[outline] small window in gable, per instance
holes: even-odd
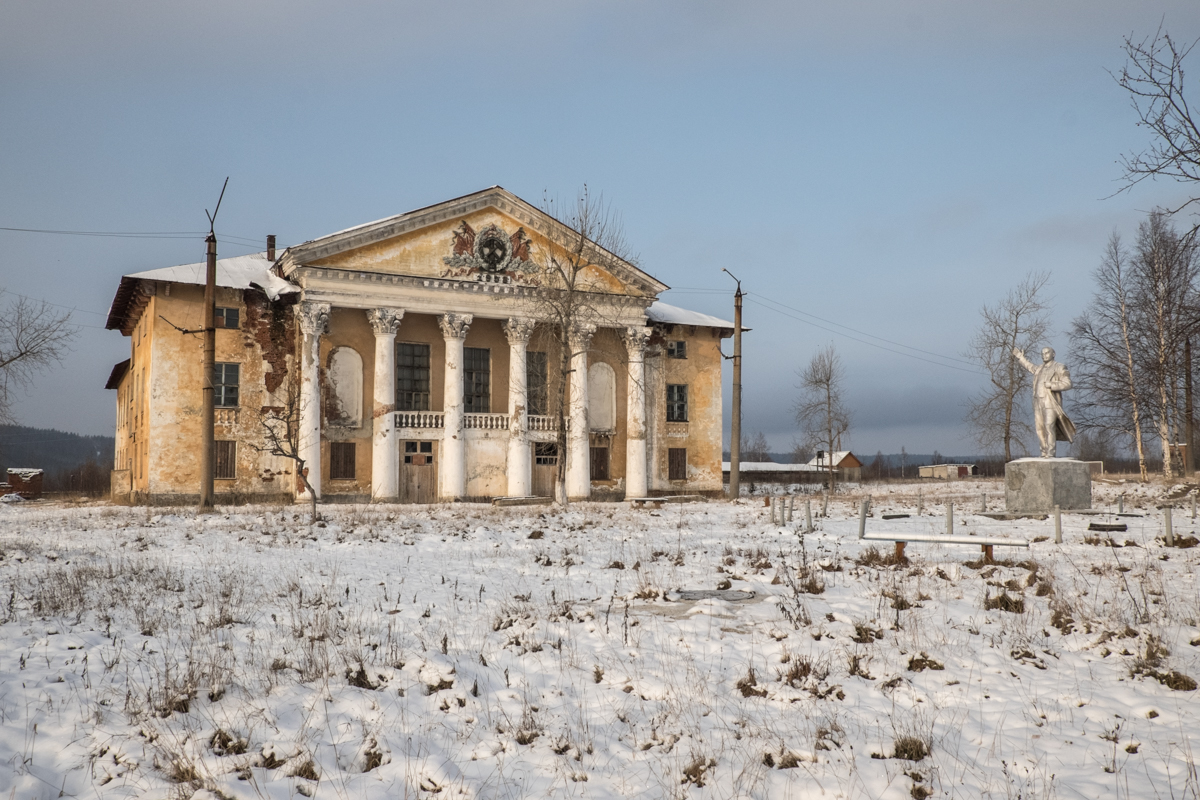
[[[669,358],[682,359],[687,359],[686,341],[678,340],[680,341],[671,341],[667,342],[667,354]]]

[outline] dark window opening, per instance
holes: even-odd
[[[214,391],[214,405],[218,407],[238,407],[239,364],[217,363],[214,367],[213,377]]]
[[[331,442],[331,453],[330,476],[331,480],[355,480],[356,472],[356,442]]]
[[[235,329],[239,327],[240,315],[239,309],[232,308],[219,307],[215,309],[214,323],[216,328]]]
[[[433,449],[433,442],[429,441],[406,441],[404,449],[404,463],[421,466],[426,465],[431,465],[433,461],[432,451]]]
[[[399,342],[396,346],[397,380],[396,409],[402,411],[427,411],[430,407],[430,348],[428,344],[422,344]]]
[[[214,449],[214,479],[236,479],[236,441],[213,441]]]
[[[668,448],[668,479],[671,481],[683,481],[687,479],[687,452],[686,448]]]
[[[609,480],[609,447],[591,447],[590,451],[591,459],[591,480]]]
[[[463,348],[463,397],[465,413],[490,413],[490,350],[483,348]]]
[[[527,353],[526,369],[527,391],[527,414],[543,416],[548,414],[548,384],[547,353],[538,351],[531,351]]]
[[[682,359],[687,359],[686,341],[669,341],[667,344],[667,355],[669,358]]]
[[[667,384],[667,422],[688,422],[688,385],[679,385]]]
[[[535,465],[552,466],[557,465],[558,461],[558,447],[556,443],[535,443],[534,448]]]

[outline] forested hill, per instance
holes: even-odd
[[[92,459],[106,472],[111,468],[114,456],[114,438],[110,436],[86,436],[50,429],[41,429],[19,426],[0,426],[0,481],[8,467],[21,467],[40,468],[51,474],[73,469]]]

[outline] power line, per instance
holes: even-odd
[[[748,293],[760,298],[764,301],[817,320],[888,344],[968,366],[977,371],[979,367],[971,362],[915,347],[874,335],[831,320],[826,319],[810,313],[787,305],[771,298],[755,293]]]
[[[751,300],[755,304],[795,320],[848,339],[889,352],[942,367],[973,374],[982,374],[978,368],[968,369],[921,357],[901,350],[897,350],[869,341],[851,335],[816,323],[798,316],[786,313],[763,303]]]

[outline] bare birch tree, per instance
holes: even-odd
[[[626,241],[620,217],[599,197],[593,196],[586,185],[572,201],[565,203],[550,199],[544,200],[542,210],[564,224],[561,228],[552,226],[548,229],[545,252],[539,254],[540,285],[530,311],[540,323],[536,334],[542,342],[552,341],[558,357],[558,378],[556,386],[548,387],[549,414],[556,419],[558,458],[555,493],[557,502],[567,503],[567,423],[571,399],[569,378],[575,356],[586,352],[596,328],[606,320],[605,301],[608,294],[599,280],[601,272],[614,270],[618,264],[638,265]]]
[[[1186,338],[1195,330],[1197,302],[1196,283],[1198,268],[1197,250],[1191,240],[1179,235],[1169,223],[1166,213],[1155,211],[1140,225],[1131,267],[1131,285],[1140,332],[1136,346],[1140,346],[1142,364],[1152,390],[1145,397],[1149,412],[1154,416],[1156,432],[1162,447],[1164,476],[1173,477],[1171,446],[1178,439],[1182,410],[1180,387],[1182,359]]]
[[[1096,291],[1086,310],[1073,321],[1070,336],[1072,344],[1072,368],[1079,399],[1077,403],[1081,423],[1104,432],[1116,432],[1128,437],[1133,444],[1141,480],[1146,481],[1148,476],[1144,440],[1144,403],[1140,391],[1144,384],[1137,364],[1134,343],[1140,333],[1136,332],[1130,282],[1130,257],[1119,236],[1114,233],[1107,244],[1101,266],[1095,271]]]
[[[833,457],[844,433],[850,429],[850,414],[843,401],[842,393],[844,378],[844,369],[834,347],[830,345],[817,352],[805,369],[799,371],[801,396],[795,407],[795,417],[805,437],[825,450],[828,469],[830,491],[834,489],[836,470]]]
[[[1127,62],[1115,79],[1128,92],[1140,126],[1152,134],[1152,144],[1145,150],[1122,158],[1126,190],[1148,178],[1163,177],[1191,184],[1200,183],[1200,126],[1190,109],[1185,91],[1184,62],[1196,43],[1180,45],[1160,27],[1153,36],[1136,41],[1131,36],[1124,39]],[[1200,201],[1200,197],[1194,196],[1166,213],[1174,214]],[[1186,238],[1193,238],[1197,230],[1194,225]]]
[[[1029,274],[998,303],[981,309],[982,324],[964,355],[980,365],[988,375],[988,386],[969,400],[966,420],[972,427],[977,443],[985,449],[1002,447],[1005,461],[1011,461],[1014,443],[1025,452],[1033,431],[1026,419],[1028,410],[1016,404],[1029,390],[1031,375],[1012,358],[1014,347],[1024,352],[1042,343],[1049,329],[1049,307],[1042,295],[1049,280],[1049,273],[1035,272]]]
[[[17,297],[0,314],[0,423],[13,424],[12,407],[16,393],[27,386],[37,374],[62,361],[79,330],[70,323],[70,313],[58,311],[45,302],[36,302],[23,297]]]

